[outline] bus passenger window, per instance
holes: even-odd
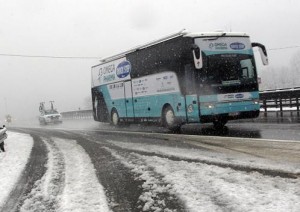
[[[185,93],[188,94],[194,94],[195,92],[195,74],[194,69],[191,64],[187,64],[183,67],[185,68],[185,79],[184,77],[185,81],[184,83],[185,85]]]

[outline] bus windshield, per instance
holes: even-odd
[[[203,56],[203,67],[200,71],[196,71],[196,77],[200,86],[198,91],[203,95],[240,92],[244,92],[257,91],[258,89],[257,76],[255,64],[254,57],[253,55],[243,54],[220,54],[216,55]]]
[[[222,54],[220,55],[214,55],[206,57],[206,64],[202,71],[201,76],[202,81],[208,83],[212,86],[226,86],[254,83],[256,82],[256,71],[253,56],[244,54]]]

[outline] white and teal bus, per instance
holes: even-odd
[[[101,63],[92,67],[92,96],[94,119],[100,122],[109,122],[116,126],[123,123],[157,122],[172,130],[179,129],[181,125],[192,123],[213,123],[216,128],[224,127],[228,120],[258,117],[260,110],[257,72],[253,50],[253,47],[258,47],[264,65],[268,64],[266,49],[261,43],[251,43],[248,35],[244,33],[224,32],[198,33],[190,33],[183,31],[177,33],[135,48],[125,52],[103,59]]]

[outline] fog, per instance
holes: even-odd
[[[101,57],[105,57],[169,34],[179,31],[184,28],[192,32],[202,32],[219,30],[230,31],[246,32],[250,35],[253,42],[262,42],[269,50],[270,66],[273,72],[280,71],[282,66],[289,66],[292,58],[300,49],[300,30],[299,25],[300,15],[299,11],[300,2],[296,0],[215,0],[206,1],[198,0],[166,0],[162,1],[132,0],[29,0],[0,0],[0,116],[1,124],[6,114],[11,114],[14,119],[27,119],[34,118],[39,115],[38,108],[40,102],[46,102],[46,106],[50,106],[48,101],[53,100],[56,108],[60,111],[66,111],[82,109],[86,109],[86,100],[90,95],[90,74],[91,66],[98,64]],[[269,70],[258,62],[259,74],[265,72]]]

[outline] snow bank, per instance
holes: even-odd
[[[13,189],[25,167],[31,152],[33,145],[33,139],[29,135],[13,132],[7,131],[8,137],[5,141],[5,148],[6,152],[0,152],[0,190],[1,188],[0,197],[0,208],[5,203],[6,199],[10,193]]]

